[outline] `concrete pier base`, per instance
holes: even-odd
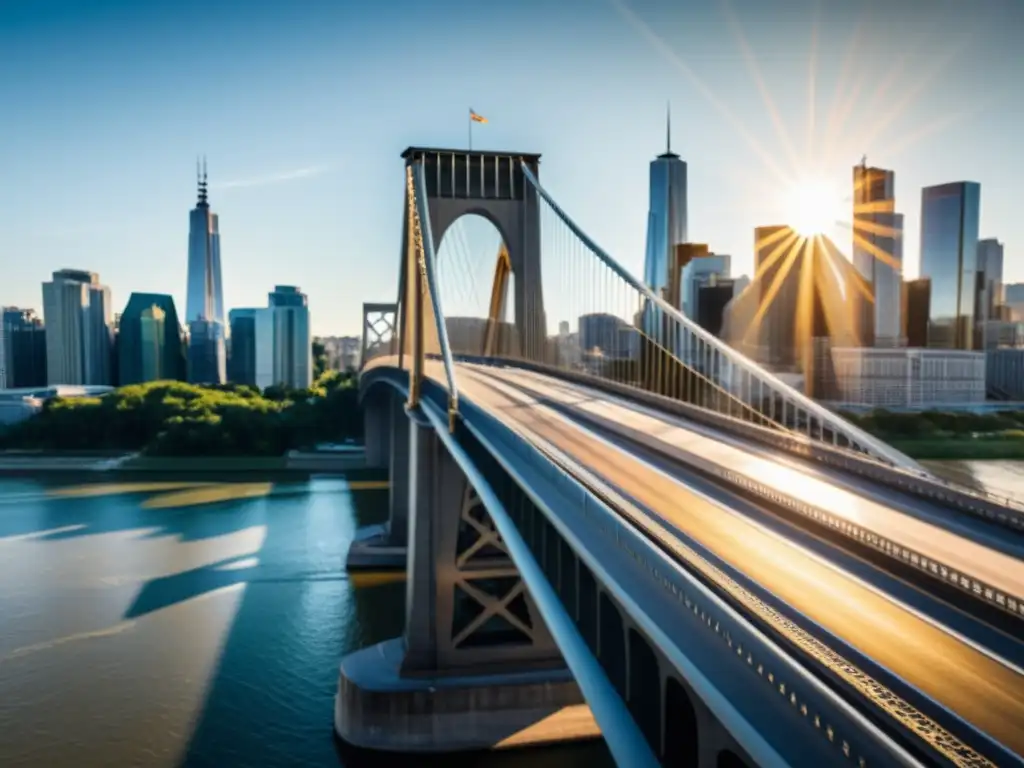
[[[355,570],[405,570],[407,561],[407,546],[391,544],[390,526],[386,523],[362,527],[358,530],[351,544],[346,560],[346,569],[350,571]]]
[[[401,677],[399,673],[405,649],[402,639],[393,639],[347,655],[341,663],[338,693],[335,704],[335,731],[343,741],[362,748],[395,752],[446,752],[529,746],[557,742],[597,738],[601,733],[574,680],[567,669],[452,677]]]

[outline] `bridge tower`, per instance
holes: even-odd
[[[523,175],[523,163],[538,178],[540,154],[409,147],[402,154],[407,173],[416,164],[422,164],[430,233],[435,254],[450,226],[463,216],[477,214],[493,224],[503,240],[497,259],[495,290],[504,290],[508,278],[504,266],[515,277],[513,298],[518,356],[532,360],[541,360],[547,343],[541,272],[540,214],[537,195]],[[365,402],[367,461],[371,466],[391,466],[392,493],[388,524],[361,528],[348,555],[348,568],[401,568],[406,558],[408,518],[404,479],[400,476],[406,449],[403,413],[377,396]],[[400,355],[400,367],[411,368],[416,334],[429,355],[439,352],[430,302],[416,302],[419,273],[410,213],[415,206],[407,188],[397,304],[364,304],[364,354],[387,345],[392,354]],[[495,321],[491,317],[485,344],[496,345]]]
[[[409,148],[405,153],[407,188],[398,304],[364,306],[364,347],[389,356],[385,383],[365,363],[361,385],[366,424],[367,461],[390,466],[391,514],[387,525],[361,531],[349,554],[349,567],[406,567],[405,635],[349,655],[341,663],[334,729],[347,742],[363,748],[415,752],[448,751],[598,736],[597,728],[577,685],[467,473],[445,445],[445,440],[458,442],[466,427],[437,417],[448,394],[423,374],[428,360],[439,353],[439,339],[424,248],[429,243],[434,253],[448,227],[462,215],[480,214],[493,223],[503,238],[496,273],[503,284],[509,270],[516,276],[514,296],[518,342],[525,351],[545,343],[540,278],[540,234],[536,196],[526,188],[521,163],[526,162],[536,174],[539,155]]]

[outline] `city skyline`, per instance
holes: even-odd
[[[1009,127],[1024,105],[1011,75],[1020,56],[1007,36],[1021,10],[995,1],[974,6],[968,18],[951,5],[938,5],[923,26],[906,3],[888,3],[883,17],[870,2],[860,10],[793,2],[774,12],[774,32],[753,34],[767,13],[751,3],[733,3],[731,14],[716,10],[674,11],[660,3],[596,3],[584,17],[527,3],[519,7],[482,10],[452,1],[444,9],[458,21],[445,33],[468,41],[462,55],[481,59],[464,71],[443,51],[423,76],[446,77],[445,95],[427,97],[400,84],[412,52],[400,47],[405,24],[438,43],[436,15],[397,2],[408,14],[317,10],[302,18],[286,10],[252,13],[248,41],[229,35],[220,51],[236,55],[231,65],[213,62],[217,84],[196,86],[185,110],[173,71],[188,52],[175,53],[154,40],[156,20],[181,25],[188,8],[171,11],[158,3],[112,23],[113,15],[73,8],[60,19],[6,8],[0,56],[37,61],[43,41],[64,40],[88,65],[72,72],[59,59],[28,67],[28,77],[0,87],[0,98],[21,107],[0,129],[11,183],[0,191],[0,251],[34,255],[14,264],[5,278],[2,304],[41,308],[39,285],[52,270],[72,266],[101,272],[120,306],[133,291],[170,292],[183,308],[186,263],[179,214],[189,195],[191,160],[205,150],[222,181],[213,185],[231,247],[224,275],[225,307],[253,305],[270,284],[308,285],[316,335],[358,333],[360,301],[369,296],[389,301],[400,236],[400,151],[408,144],[462,145],[466,99],[490,119],[473,140],[478,147],[540,150],[545,184],[606,249],[636,275],[643,274],[649,161],[664,147],[664,101],[673,102],[673,148],[690,167],[689,239],[733,256],[733,273],[752,275],[754,227],[786,222],[788,193],[774,171],[796,176],[790,155],[818,154],[816,185],[836,189],[836,206],[849,214],[848,170],[866,152],[870,164],[894,170],[899,178],[896,207],[905,217],[905,276],[918,275],[921,188],[965,179],[984,186],[980,233],[1006,244],[1005,282],[1024,279],[1019,250],[1024,228],[1013,213],[1020,155]],[[495,23],[514,29],[528,15],[544,22],[526,38],[538,55],[517,74],[490,62],[493,42],[473,35]],[[378,76],[379,88],[346,74],[332,92],[343,94],[344,108],[326,108],[315,96],[359,56]],[[162,117],[162,126],[114,97],[129,85]],[[145,43],[150,49],[130,74],[117,70],[130,48]],[[603,85],[600,99],[566,99],[592,78]],[[517,92],[533,88],[530,103],[485,97],[487,92]],[[124,38],[126,24],[140,32],[131,43],[102,50],[110,34]],[[273,29],[275,46],[257,67],[255,43],[268,40]],[[51,128],[73,117],[80,129],[70,135]],[[233,91],[233,111],[216,106],[225,89]],[[390,119],[398,102],[418,120]],[[856,70],[842,73],[851,51],[862,53]],[[989,112],[977,112],[979,90],[990,96]],[[815,62],[814,99],[808,102],[810,60]],[[561,71],[571,59],[589,80]],[[588,35],[563,35],[569,24],[583,25]],[[30,92],[51,94],[50,101],[26,101]],[[68,39],[72,22],[87,32]],[[758,92],[762,85],[771,96],[771,109]],[[843,236],[832,237],[849,257]]]

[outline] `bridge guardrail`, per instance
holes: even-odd
[[[584,543],[536,491],[532,491],[494,439],[477,426],[483,420],[501,435],[500,442],[510,441],[553,470],[545,474],[563,488],[562,497],[584,499],[587,517],[593,521],[591,528],[620,543],[631,556],[646,567],[656,587],[672,595],[684,609],[700,617],[702,625],[722,642],[724,652],[739,660],[801,715],[809,727],[835,745],[839,754],[852,765],[918,765],[914,759],[833,690],[808,671],[696,575],[708,576],[731,598],[739,597],[739,604],[754,605],[759,613],[802,651],[861,694],[882,703],[882,709],[898,723],[936,750],[956,749],[960,765],[987,766],[993,765],[919,712],[915,708],[770,607],[680,540],[644,516],[613,507],[584,481],[587,471],[552,447],[533,445],[530,439],[507,428],[469,402],[464,404],[464,421],[468,429],[491,451],[591,570],[599,574],[605,566],[588,552]],[[637,625],[652,637],[674,649],[673,640],[660,629],[656,620],[646,615],[625,591],[613,584],[607,586]],[[689,682],[687,671],[690,662],[662,648]],[[693,562],[700,562],[699,570],[693,571]]]
[[[571,373],[556,367],[525,361],[466,357],[465,361],[494,365],[509,365],[571,381],[636,400],[659,410],[665,411],[726,431],[798,457],[806,458],[920,497],[940,503],[1019,532],[1024,532],[1024,506],[1013,501],[1013,506],[1008,506],[955,484],[942,482],[931,476],[923,476],[847,452],[840,448],[811,443],[786,434],[654,393],[644,391],[583,373]]]

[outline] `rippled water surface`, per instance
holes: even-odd
[[[346,652],[401,633],[404,583],[392,577],[349,579],[341,566],[355,527],[379,519],[386,506],[387,490],[352,489],[344,479],[325,478],[296,482],[102,484],[63,486],[0,478],[0,766],[336,766],[393,765],[396,760],[339,750],[331,735],[338,660]],[[411,761],[413,765],[547,766],[610,765],[602,744],[583,747]]]

